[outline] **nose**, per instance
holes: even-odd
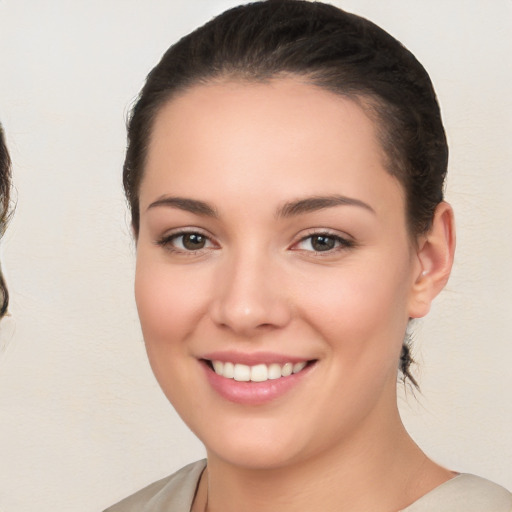
[[[216,289],[211,307],[211,315],[214,322],[219,326],[243,337],[254,337],[265,331],[282,328],[288,324],[292,315],[290,302],[286,296],[286,287],[283,282],[282,274],[270,258],[263,257],[255,251],[251,253],[247,251],[225,261],[216,281]]]

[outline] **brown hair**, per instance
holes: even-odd
[[[132,214],[132,223],[136,236],[139,228],[139,190],[154,120],[160,108],[176,94],[194,85],[229,78],[252,81],[263,81],[287,75],[299,76],[310,83],[358,101],[374,119],[385,154],[387,171],[400,181],[405,191],[408,225],[411,235],[416,236],[429,230],[436,206],[443,200],[443,186],[447,168],[448,149],[440,112],[433,86],[425,69],[401,43],[370,21],[327,4],[300,0],[269,0],[244,5],[228,10],[186,36],[169,48],[160,61],[150,73],[133,109],[128,124],[128,145],[124,166],[123,183]],[[416,384],[409,371],[412,358],[406,341],[400,359],[400,370]]]
[[[7,225],[8,217],[10,195],[11,179],[11,162],[4,139],[4,134],[1,124],[0,127],[0,237],[4,234]],[[5,282],[2,272],[0,271],[0,318],[4,316],[7,310],[9,299],[8,291]]]

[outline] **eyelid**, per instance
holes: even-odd
[[[331,255],[334,253],[352,248],[356,246],[356,242],[352,237],[345,233],[326,228],[309,228],[306,232],[299,235],[297,240],[294,241],[290,247],[290,250],[301,251],[311,253],[316,256],[326,256]],[[332,238],[339,242],[338,246],[326,251],[318,251],[294,248],[299,244],[315,236],[322,236]]]
[[[191,226],[192,227],[181,227],[166,231],[163,235],[157,238],[154,242],[157,245],[162,247],[170,252],[185,255],[195,255],[202,252],[218,248],[219,245],[210,234],[203,229]],[[206,238],[211,245],[210,246],[195,250],[186,250],[178,248],[172,245],[172,241],[187,234],[196,234]]]

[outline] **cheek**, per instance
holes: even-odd
[[[154,374],[163,391],[171,403],[185,416],[190,408],[199,407],[198,397],[189,395],[185,390],[194,388],[194,383],[191,379],[190,364],[196,364],[189,342],[192,333],[198,324],[200,315],[204,309],[201,297],[204,297],[194,279],[182,272],[178,272],[170,266],[146,258],[142,251],[137,256],[137,262],[135,278],[135,297],[148,358]]]
[[[178,341],[186,339],[189,332],[193,329],[197,319],[203,309],[203,299],[205,295],[201,293],[200,286],[201,280],[184,272],[177,271],[164,263],[146,260],[145,254],[138,254],[135,278],[135,295],[137,307],[146,345],[149,353],[153,350],[172,350]]]
[[[408,320],[407,308],[408,282],[407,264],[403,265],[389,265],[386,271],[381,271],[378,266],[366,265],[342,268],[336,273],[329,272],[324,275],[316,275],[314,281],[302,283],[302,287],[308,294],[303,293],[302,315],[308,319],[329,343],[331,350],[343,351],[343,364],[352,371],[357,368],[356,362],[364,359],[369,364],[376,367],[382,367],[382,358],[386,357],[394,366],[394,361],[399,355]]]

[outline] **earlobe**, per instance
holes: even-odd
[[[417,318],[425,316],[428,312],[432,301],[445,286],[449,278],[454,258],[455,242],[455,231],[453,211],[450,205],[445,202],[441,202],[436,209],[430,230],[418,240],[417,254],[418,270],[412,287],[409,308],[409,318]]]

